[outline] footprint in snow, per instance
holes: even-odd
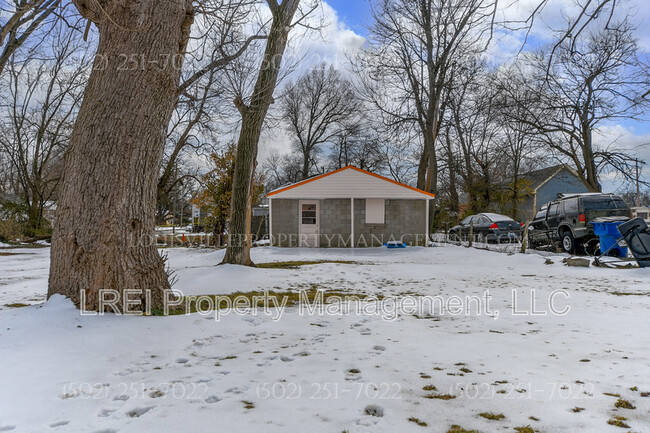
[[[302,351],[292,355],[295,356],[299,356],[303,357],[310,356],[311,354],[310,352],[306,351]]]
[[[60,421],[49,425],[49,427],[54,428],[64,426],[69,424],[69,421]]]
[[[96,433],[117,433],[118,431],[119,430],[111,429],[103,429],[105,430],[100,430],[93,432]]]
[[[175,360],[175,362],[180,364],[184,364],[190,361],[189,360],[188,358],[179,358]]]
[[[125,394],[122,395],[114,396],[113,401],[127,401],[129,398],[129,396]]]
[[[219,397],[215,396],[211,396],[205,399],[206,404],[207,403],[216,403],[222,400]]]
[[[367,405],[364,410],[364,414],[372,416],[377,417],[383,417],[384,415],[384,411],[383,407],[373,404],[369,405]]]
[[[224,392],[228,393],[239,394],[240,394],[247,390],[248,388],[249,387],[245,387],[241,386],[243,387],[236,387],[230,388]]]
[[[113,409],[102,409],[98,415],[100,417],[107,417],[111,415],[111,414],[117,410]]]
[[[288,356],[281,356],[280,360],[281,359],[284,362],[290,362],[294,360],[295,359]]]
[[[262,321],[256,318],[248,316],[246,316],[242,318],[242,320],[248,322],[253,326],[258,326],[262,324]]]
[[[374,348],[373,349],[377,351],[385,351],[385,346],[380,345],[376,345],[372,347]]]
[[[148,407],[144,407],[136,408],[130,411],[126,412],[126,415],[131,418],[136,418],[141,416],[148,412],[152,409],[156,407],[154,406],[146,406]]]
[[[5,432],[14,430],[17,427],[14,425],[8,425],[4,426],[1,426],[0,428],[0,432]]]

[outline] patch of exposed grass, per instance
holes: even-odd
[[[435,385],[429,384],[430,385],[425,385],[423,388],[424,391],[436,391],[437,389]]]
[[[418,426],[425,427],[428,425],[427,423],[419,419],[414,417],[410,417],[407,421],[412,422],[418,425]]]
[[[626,400],[621,398],[620,397],[616,403],[615,402],[615,407],[620,408],[634,410],[632,409],[636,409],[636,407]]]
[[[639,395],[642,397],[650,397],[650,392],[641,392]]]
[[[614,416],[607,421],[607,424],[623,428],[630,428],[630,426],[624,422],[628,419],[622,416]]]
[[[0,256],[9,256],[18,255],[22,253],[5,252],[0,252]]]
[[[588,359],[581,359],[580,362],[587,363],[592,361]]]
[[[265,304],[272,306],[277,305],[296,306],[306,299],[311,305],[318,297],[325,303],[335,300],[362,300],[368,298],[368,294],[333,290],[313,288],[297,291],[265,291],[235,292],[230,294],[216,295],[194,295],[184,297],[180,305],[170,308],[169,315],[181,315],[186,314],[187,305],[189,308],[188,313],[192,314],[198,311],[197,304],[204,311],[213,305],[215,309],[225,309],[236,305],[246,307],[256,305],[262,308]],[[164,316],[163,310],[153,309],[152,316]]]
[[[505,418],[505,415],[501,414],[497,414],[489,412],[484,412],[479,414],[479,416],[489,420],[493,420],[497,421],[501,420]]]
[[[420,373],[420,377],[423,379],[430,379],[431,377],[431,376],[425,373]]]
[[[602,394],[604,395],[614,397],[620,398],[620,394],[614,393],[605,392],[605,393]]]
[[[360,264],[354,261],[318,260],[320,261],[292,261],[278,262],[262,263],[254,265],[258,268],[269,269],[298,269],[302,266],[314,265],[330,263],[337,264]]]
[[[14,308],[19,308],[28,307],[29,305],[30,304],[18,303],[13,303],[11,304],[5,304],[5,307]]]
[[[460,368],[460,371],[464,373],[470,373],[473,371],[465,367],[462,368]]]
[[[530,416],[529,419],[535,421],[540,421],[540,419],[534,416]]]
[[[255,407],[254,403],[250,401],[243,400],[241,401],[244,405],[244,408],[247,409],[251,409],[255,408]]]
[[[579,413],[585,410],[585,408],[579,407],[574,407],[572,410],[573,413]]]
[[[529,426],[515,427],[514,429],[516,432],[521,433],[536,433],[540,431],[533,429],[531,426],[527,425]]]
[[[424,396],[423,397],[428,399],[432,399],[449,400],[454,399],[457,397],[455,395],[447,394],[435,394],[431,393]]]
[[[614,291],[613,292],[609,292],[607,293],[612,294],[618,296],[650,296],[646,293],[630,292],[626,292]]]
[[[448,431],[446,432],[449,433],[480,433],[476,430],[467,430],[458,425],[452,425]]]

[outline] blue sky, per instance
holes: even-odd
[[[365,26],[370,22],[370,4],[368,0],[327,0],[328,4],[337,11],[340,20],[356,33],[362,35],[366,34]]]

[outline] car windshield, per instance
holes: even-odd
[[[583,197],[584,209],[587,211],[591,210],[595,210],[626,209],[627,206],[623,200],[617,197],[605,196],[599,196],[595,197]]]

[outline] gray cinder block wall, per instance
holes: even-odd
[[[273,246],[286,247],[298,247],[298,235],[299,231],[298,220],[298,213],[299,201],[291,199],[273,199],[272,204],[272,217],[271,226],[273,238],[272,240]]]
[[[410,245],[424,245],[426,229],[426,202],[422,200],[385,200],[385,224],[366,224],[366,205],[364,199],[355,199],[354,203],[355,209],[355,247],[366,247],[380,246],[387,241],[402,241]]]
[[[355,247],[375,247],[392,240],[403,241],[410,245],[424,245],[426,228],[426,202],[422,200],[385,200],[385,224],[365,224],[365,199],[354,199],[355,217]],[[351,224],[350,199],[327,199],[319,201],[320,235],[320,246],[339,248],[350,247]],[[281,247],[297,247],[299,243],[299,199],[273,199],[272,208],[272,217],[273,245]]]

